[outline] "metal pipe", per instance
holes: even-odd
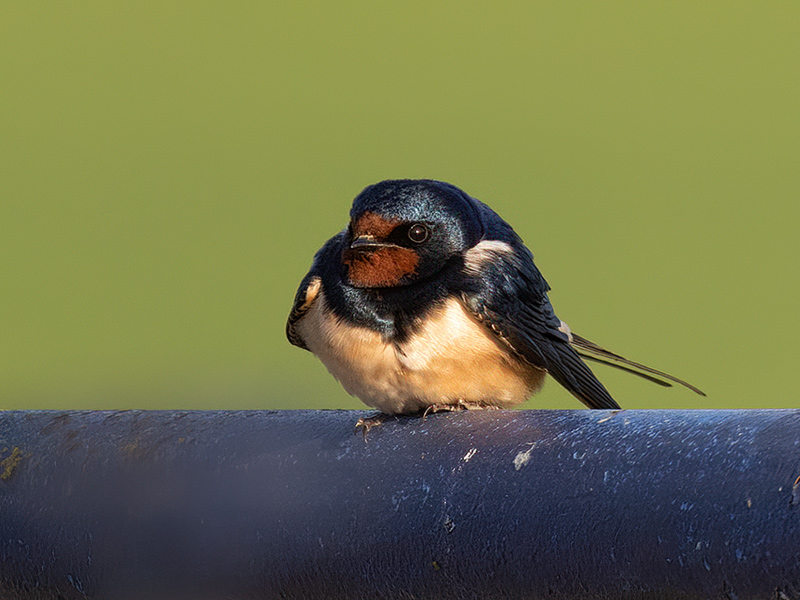
[[[211,412],[137,411],[38,412],[0,412],[0,599],[204,600],[386,598],[701,599],[800,599],[800,410],[660,411],[465,411],[392,420],[362,436],[352,432],[360,411]]]

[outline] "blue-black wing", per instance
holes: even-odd
[[[296,294],[295,299],[286,324],[286,335],[288,340],[294,345],[307,350],[309,350],[305,342],[296,330],[296,324],[306,313],[311,307],[318,296],[321,285],[320,277],[316,274],[313,269],[303,278]]]
[[[534,264],[531,253],[522,244],[509,237],[507,243],[483,242],[485,250],[476,251],[476,264],[468,265],[475,287],[464,292],[462,296],[467,307],[520,357],[532,365],[544,369],[569,391],[590,408],[603,409],[615,409],[620,407],[572,347],[569,334],[561,330],[562,323],[555,313],[547,295],[549,286]]]
[[[296,324],[312,306],[322,288],[322,279],[324,274],[326,261],[331,263],[344,236],[344,232],[340,232],[327,241],[315,255],[310,269],[301,282],[294,299],[293,305],[287,320],[286,329],[287,338],[292,344],[304,349],[308,350],[307,346],[296,330]]]

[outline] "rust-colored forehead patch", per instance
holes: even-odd
[[[401,221],[392,219],[387,219],[373,212],[364,212],[353,224],[353,232],[355,236],[366,235],[370,235],[379,238],[386,238],[397,225]]]

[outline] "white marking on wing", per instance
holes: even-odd
[[[566,334],[568,337],[569,342],[573,342],[573,338],[571,330],[567,323],[563,321],[560,321],[559,331]]]
[[[479,274],[486,263],[494,260],[500,255],[513,253],[513,249],[507,242],[496,240],[483,240],[475,246],[471,248],[464,254],[465,268],[466,272],[474,275]]]

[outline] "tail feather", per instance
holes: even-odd
[[[588,354],[577,350],[578,355],[584,359],[606,365],[626,372],[637,376],[663,387],[673,387],[672,383],[663,380],[656,377],[636,370],[630,367],[597,357]]]
[[[704,392],[695,386],[672,375],[625,358],[598,345],[591,341],[576,334],[572,333],[571,344],[582,357],[620,369],[666,387],[671,387],[671,382],[679,384],[702,396],[707,396]]]

